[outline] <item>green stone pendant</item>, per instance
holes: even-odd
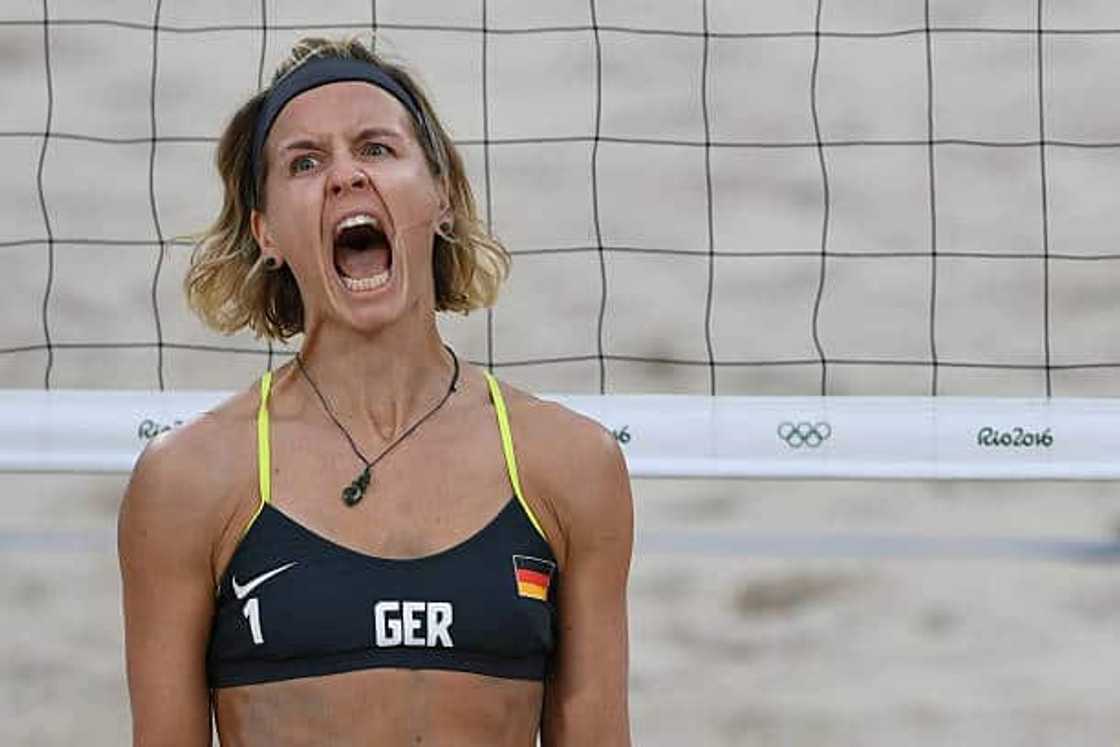
[[[350,485],[343,490],[341,495],[344,502],[347,506],[355,506],[364,496],[371,479],[371,465],[367,465],[363,471],[358,475]]]

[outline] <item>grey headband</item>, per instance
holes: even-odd
[[[263,148],[270,130],[283,108],[296,96],[314,88],[331,83],[349,81],[363,81],[375,85],[390,94],[402,104],[417,124],[423,138],[430,137],[420,105],[413,95],[381,68],[370,62],[349,58],[327,57],[317,57],[298,66],[273,86],[266,97],[256,121],[250,158],[254,204],[260,204],[257,190],[263,170]]]

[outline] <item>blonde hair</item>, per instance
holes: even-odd
[[[450,230],[441,229],[436,232],[432,263],[436,310],[465,313],[492,305],[509,270],[510,256],[501,243],[491,236],[479,217],[474,197],[460,156],[421,87],[402,67],[385,61],[357,39],[337,40],[310,37],[299,40],[274,74],[270,88],[257,93],[237,110],[221,135],[215,160],[225,190],[218,219],[198,237],[184,282],[188,305],[211,327],[228,335],[248,326],[257,336],[282,341],[304,330],[302,300],[292,271],[285,265],[275,271],[267,269],[260,248],[251,233],[250,220],[255,194],[263,195],[264,170],[255,184],[251,163],[252,140],[257,117],[272,86],[302,63],[317,56],[357,59],[379,66],[418,101],[429,133],[421,132],[413,120],[414,132],[424,151],[431,173],[446,184],[452,216]]]

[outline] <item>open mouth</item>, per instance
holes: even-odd
[[[378,219],[370,214],[360,214],[347,217],[335,226],[333,242],[333,255],[335,267],[343,283],[348,290],[356,292],[370,291],[381,287],[388,282],[392,263],[392,255],[389,241]]]

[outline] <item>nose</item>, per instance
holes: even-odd
[[[332,193],[338,195],[347,190],[357,190],[368,189],[371,185],[370,177],[359,167],[351,162],[339,164],[332,175],[330,184]]]

